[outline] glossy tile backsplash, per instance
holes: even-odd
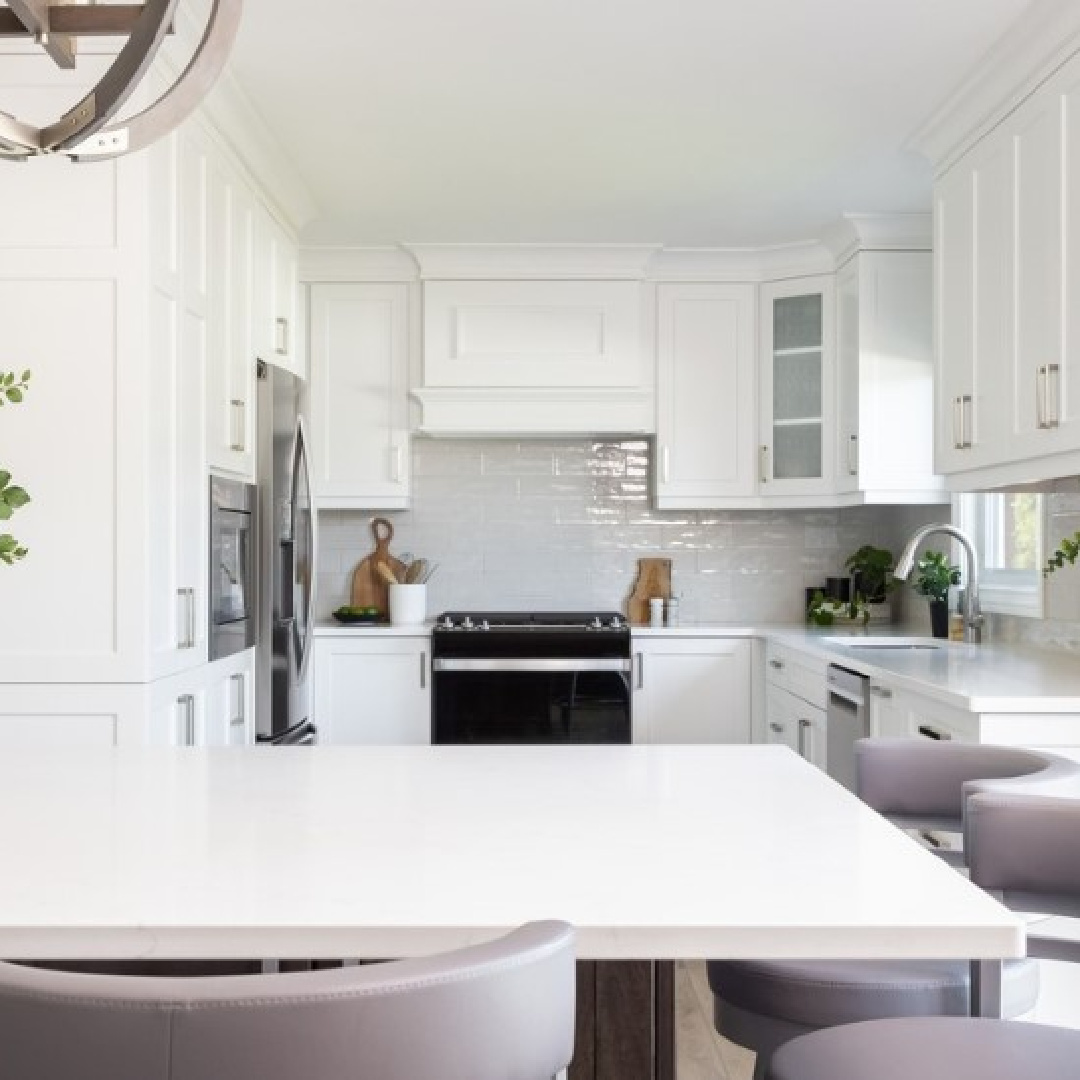
[[[385,513],[395,526],[394,554],[410,552],[441,564],[429,587],[429,615],[450,608],[485,609],[622,608],[634,584],[637,558],[658,554],[673,559],[673,590],[681,596],[683,621],[796,622],[802,619],[804,589],[842,572],[844,558],[865,542],[897,547],[904,538],[896,510],[879,507],[826,510],[657,512],[649,500],[650,446],[646,440],[416,440],[413,444],[413,505],[410,511]],[[352,568],[372,549],[369,511],[328,511],[321,514],[318,614],[323,617],[347,599]]]

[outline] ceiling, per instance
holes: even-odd
[[[305,232],[312,243],[381,245],[399,242],[658,242],[673,246],[761,246],[815,238],[843,212],[887,213],[928,210],[931,178],[926,161],[901,149],[905,140],[1023,11],[1030,0],[303,0],[249,0],[233,61],[235,74],[284,147],[292,154],[319,204],[320,215]]]

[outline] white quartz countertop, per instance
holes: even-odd
[[[597,959],[719,957],[1009,957],[1024,951],[1021,921],[786,747],[573,746],[569,747],[323,747],[236,749],[11,749],[0,758],[0,819],[5,820],[0,898],[0,955],[7,958],[378,957],[415,955],[484,940],[531,919],[564,918],[578,927],[579,956]]]

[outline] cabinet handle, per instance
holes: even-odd
[[[962,428],[963,424],[962,413],[962,399],[958,395],[953,401],[953,441],[954,449],[960,450],[963,449],[963,435]]]
[[[231,406],[232,430],[231,447],[232,452],[246,452],[246,402],[241,399],[231,399]]]
[[[661,449],[661,481],[666,484],[670,482],[670,448],[665,444]]]
[[[951,741],[952,736],[946,732],[944,732],[929,725],[918,725],[917,730],[918,734],[937,741]]]
[[[233,727],[242,726],[246,724],[245,679],[244,673],[238,673],[231,676],[231,680],[236,690],[236,710],[230,722]]]
[[[797,751],[801,757],[807,758],[806,749],[806,739],[808,730],[811,726],[811,721],[801,717],[798,722],[799,726],[797,741]]]
[[[1036,424],[1038,429],[1044,429],[1048,428],[1047,417],[1047,395],[1048,369],[1045,365],[1036,369]]]
[[[285,356],[289,354],[290,348],[290,324],[288,319],[284,317],[278,317],[275,321],[276,334],[275,345],[275,351],[277,355]]]
[[[849,436],[847,454],[849,475],[853,476],[857,476],[859,471],[858,450],[858,444],[859,436],[854,434]]]
[[[427,655],[426,651],[422,651],[420,655],[420,688],[423,690],[427,688]]]
[[[192,649],[196,646],[195,590],[191,588],[180,588],[177,592],[180,603],[178,611],[178,623],[182,629],[178,637],[178,648],[183,650]]]
[[[1059,428],[1061,417],[1060,398],[1061,369],[1059,364],[1049,364],[1046,369],[1047,373],[1046,382],[1047,386],[1046,397],[1047,401],[1046,428]]]
[[[973,395],[962,395],[961,400],[961,444],[960,449],[971,449],[973,445],[974,413]]]
[[[892,689],[875,685],[870,685],[870,691],[872,695],[884,699],[891,699],[893,695]]]
[[[774,721],[769,723],[769,727],[772,732],[778,734],[783,734],[784,730],[783,725]]]
[[[644,689],[644,662],[643,653],[639,652],[635,654],[634,661],[636,669],[636,689],[640,690]]]
[[[402,447],[396,444],[391,451],[391,479],[393,483],[402,483],[402,462],[403,458]]]
[[[784,660],[769,660],[769,667],[774,668],[778,671],[784,666]]]
[[[769,448],[767,444],[760,447],[760,480],[762,484],[767,484],[770,478],[769,461]]]
[[[195,697],[189,693],[178,697],[177,702],[178,707],[183,710],[182,745],[190,747],[195,746]]]

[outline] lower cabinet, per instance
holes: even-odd
[[[634,639],[633,742],[638,743],[668,744],[683,743],[749,743],[751,739],[751,641],[744,639],[657,637]]]
[[[150,745],[182,747],[187,746],[242,746],[254,743],[254,704],[255,651],[253,649],[182,674],[156,682],[150,686],[149,722],[145,738]]]
[[[773,684],[768,684],[766,691],[766,743],[788,746],[817,767],[825,771],[827,766],[826,739],[826,711]]]
[[[417,745],[431,743],[430,641],[427,635],[344,635],[316,637],[312,660],[314,689],[313,719],[319,731],[322,745]]]
[[[8,684],[3,687],[2,704],[0,708],[0,750],[30,747],[105,747],[140,741],[145,724],[145,699],[138,685],[116,686],[106,684]]]

